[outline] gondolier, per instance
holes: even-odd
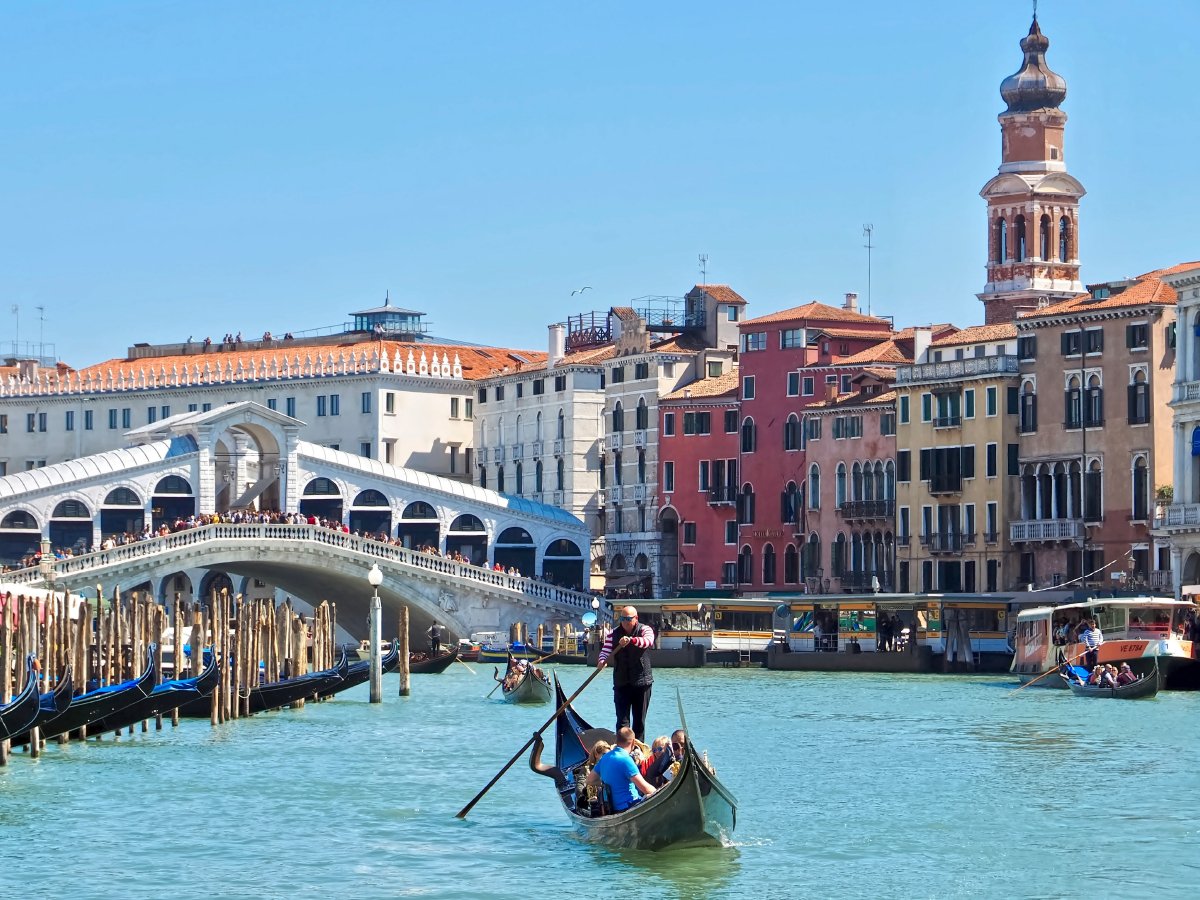
[[[434,622],[428,630],[427,635],[429,640],[430,656],[437,656],[440,652],[442,637],[442,628],[438,623]]]
[[[638,740],[644,742],[646,715],[651,696],[653,678],[649,651],[654,642],[654,630],[639,622],[637,610],[630,605],[621,610],[617,626],[608,634],[600,651],[598,667],[605,668],[612,656],[614,696],[616,711],[616,731],[628,726],[632,728]]]
[[[1094,619],[1087,623],[1087,628],[1079,636],[1079,641],[1085,645],[1087,649],[1085,655],[1085,666],[1090,670],[1098,664],[1098,649],[1104,642],[1103,634]]]

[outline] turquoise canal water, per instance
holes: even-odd
[[[211,727],[188,721],[176,729],[62,747],[51,744],[40,761],[18,754],[0,774],[0,896],[95,898],[423,898],[982,897],[1195,897],[1200,891],[1200,774],[1200,694],[1164,694],[1149,702],[1090,701],[1035,687],[1009,698],[1009,679],[711,670],[658,671],[651,714],[656,734],[676,726],[675,687],[682,692],[692,733],[740,800],[736,847],[662,854],[618,853],[583,844],[570,831],[549,783],[519,763],[463,823],[453,816],[550,712],[547,707],[514,707],[486,699],[491,668],[474,675],[458,664],[442,676],[414,676],[412,697],[401,700],[389,675],[385,704],[369,706],[365,686],[330,702]],[[594,724],[610,724],[610,692],[603,674],[576,705]],[[570,666],[559,670],[568,686],[580,683],[587,670]]]

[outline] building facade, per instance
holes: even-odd
[[[1172,425],[1165,412],[1172,400],[1175,374],[1175,290],[1162,278],[1195,263],[1116,282],[1090,285],[1088,294],[1023,315],[1017,319],[1020,383],[1018,396],[1020,515],[1010,526],[1012,541],[1021,547],[1021,582],[1039,587],[1064,584],[1149,587],[1153,573],[1166,559],[1167,541],[1151,534],[1154,498],[1160,487],[1174,484]]]
[[[898,458],[896,527],[898,591],[993,592],[1014,589],[1018,574],[1007,525],[1017,510],[1017,386],[1016,327],[1009,324],[970,327],[931,341],[929,332],[918,328],[916,361],[897,370]]]

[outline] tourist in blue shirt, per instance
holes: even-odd
[[[597,786],[603,783],[610,788],[615,812],[621,812],[655,791],[642,775],[630,752],[635,736],[631,728],[623,727],[618,731],[616,745],[597,762],[587,777],[587,784]]]

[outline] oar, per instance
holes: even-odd
[[[534,734],[525,744],[482,790],[461,810],[456,814],[456,818],[464,819],[470,811],[500,779],[535,742],[543,731],[551,725],[583,691],[604,668],[598,665],[595,670],[584,682],[575,693],[570,696],[558,709]]]
[[[474,670],[461,659],[456,658],[455,661],[465,666],[472,674],[476,674]]]
[[[485,698],[485,699],[489,699],[498,687],[500,687],[503,682],[501,680],[497,680],[497,683]],[[494,667],[494,677],[495,679],[498,672],[498,669]]]
[[[1050,674],[1061,671],[1061,665],[1069,665],[1081,657],[1086,655],[1090,651],[1086,650],[1080,653],[1056,667],[1051,669],[1034,679],[1023,685],[1009,694],[1010,697],[1030,686]]]

